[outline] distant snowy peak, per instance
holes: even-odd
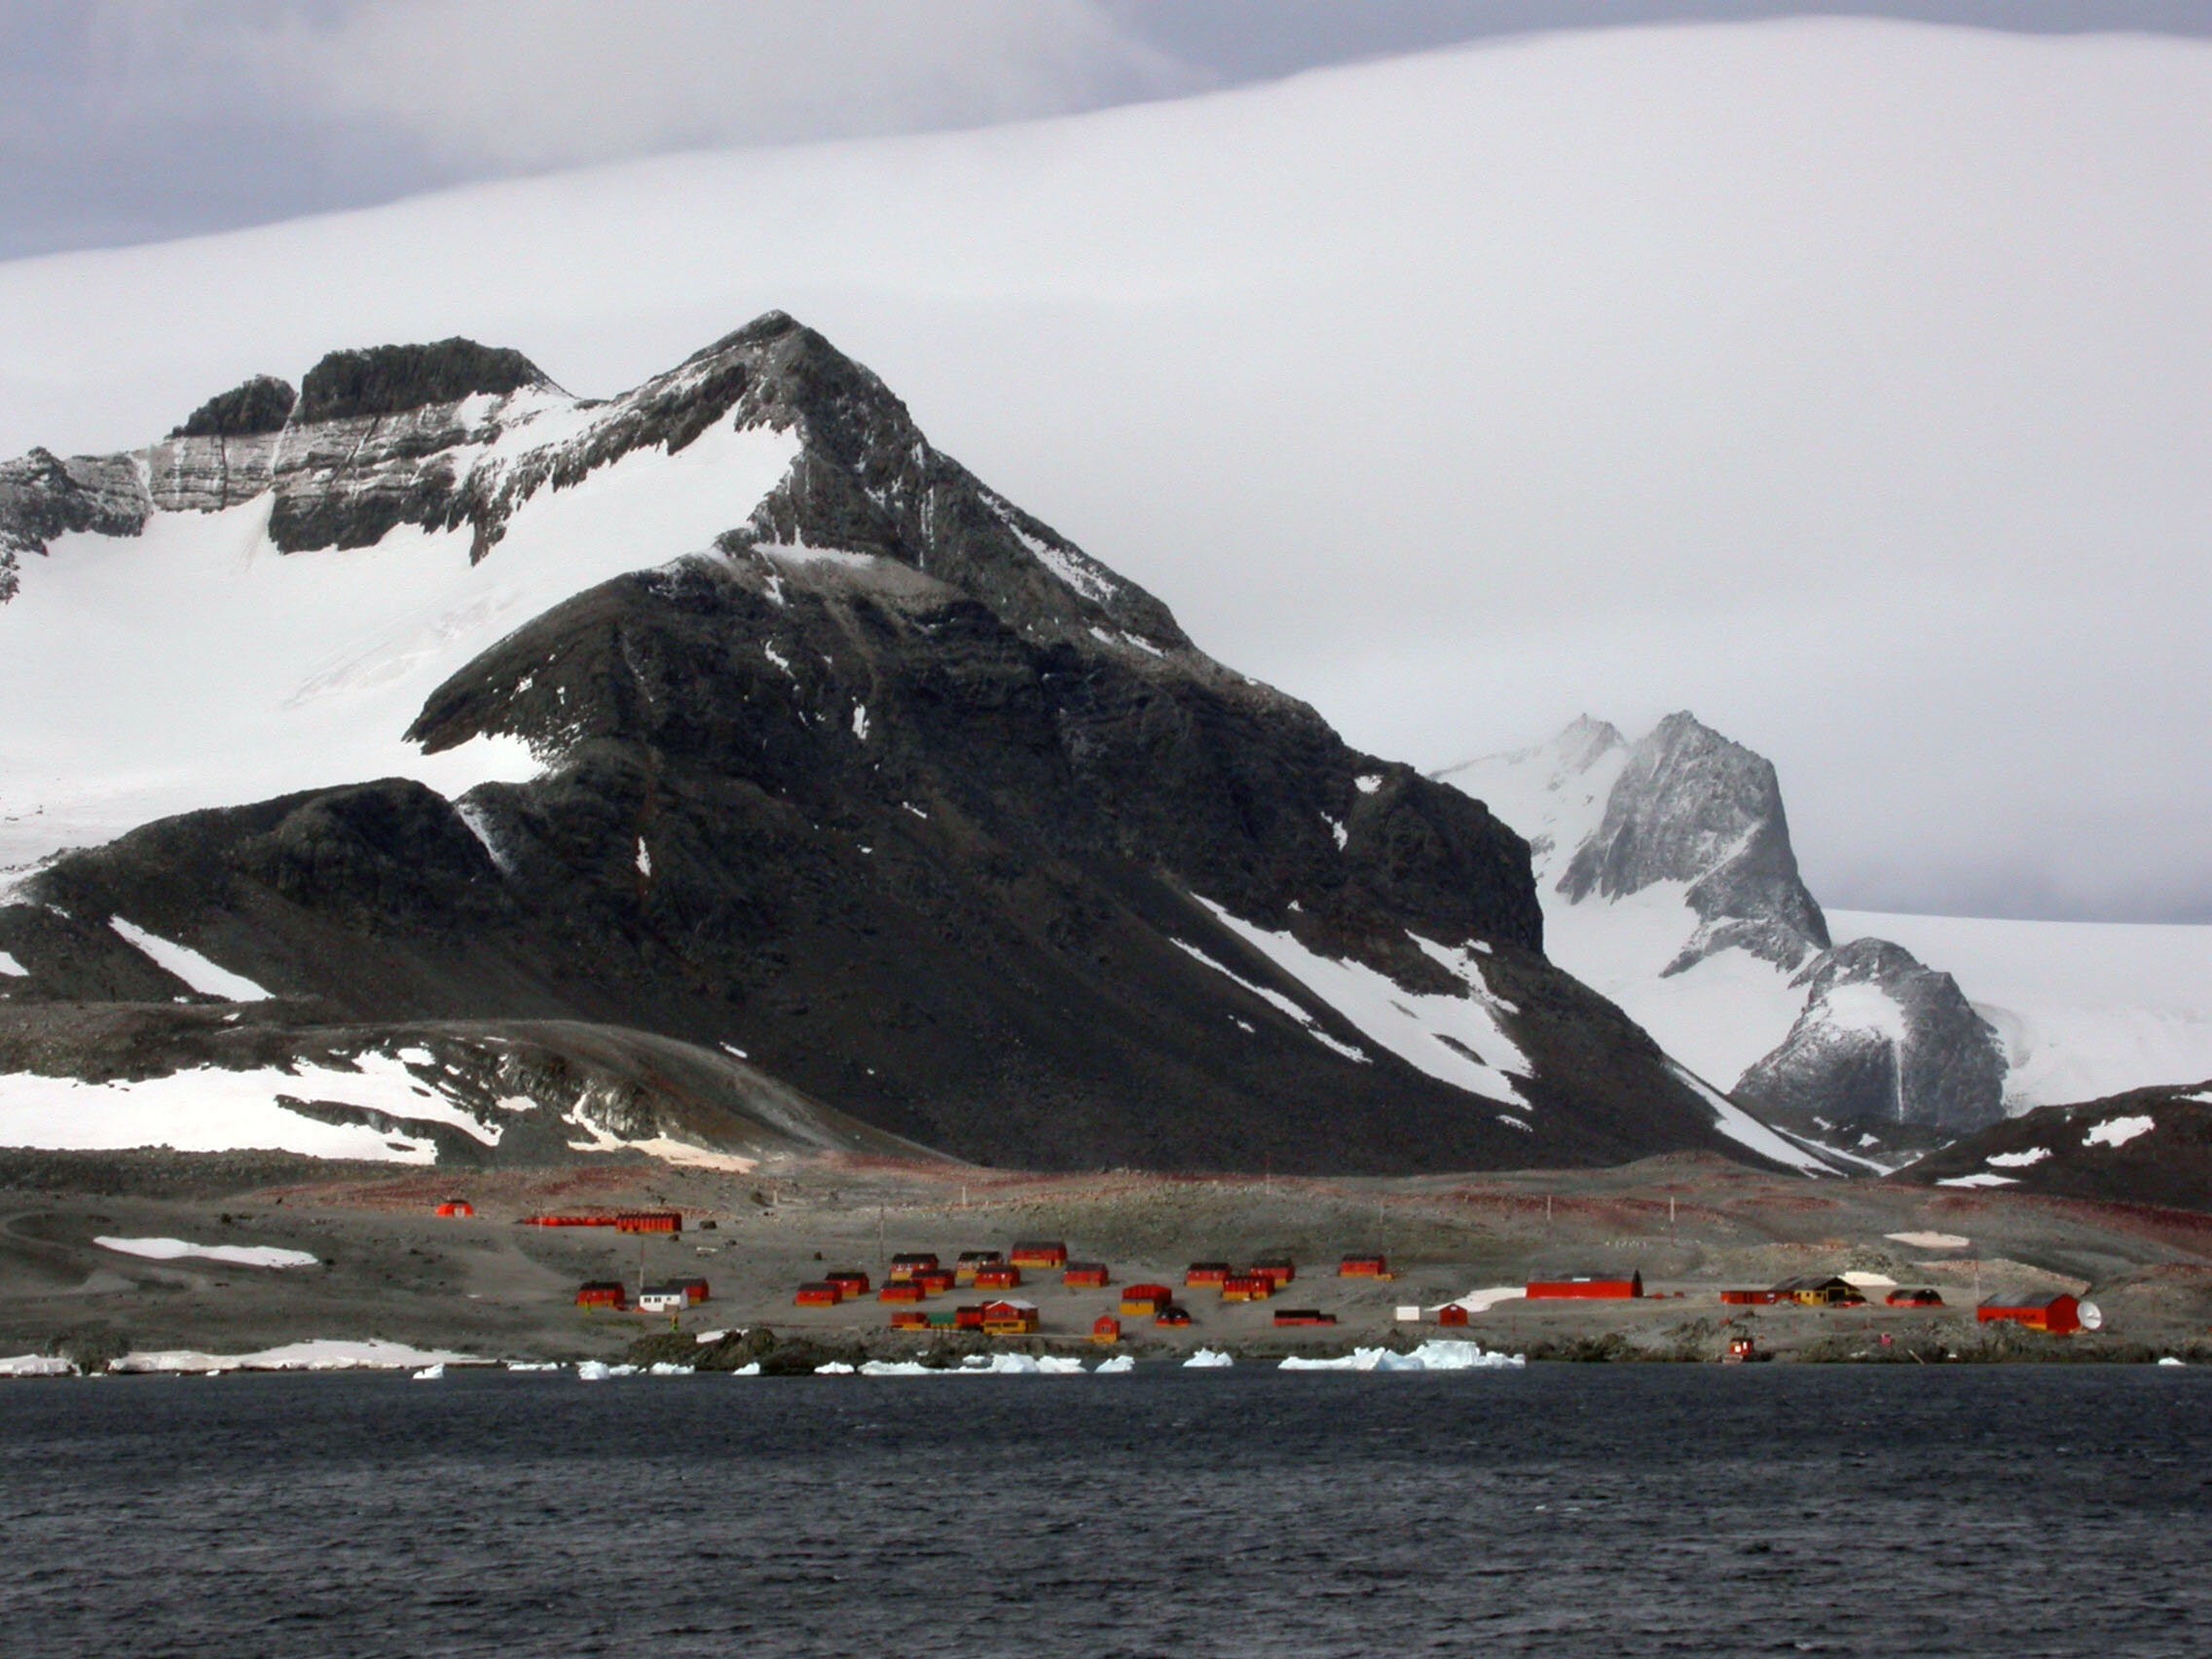
[[[1620,1005],[1689,1069],[1732,1090],[1749,1108],[1856,1150],[1867,1134],[1884,1146],[1977,1129],[2000,1114],[2007,1059],[2001,1042],[1947,975],[1931,971],[1894,943],[1862,939],[1831,950],[1826,920],[1797,869],[1777,774],[1771,762],[1679,712],[1631,746],[1612,725],[1585,717],[1540,747],[1457,766],[1438,775],[1478,796],[1532,841],[1548,951],[1559,964]]]
[[[1863,938],[1827,952],[1797,977],[1809,990],[1806,1006],[1782,1045],[1747,1071],[1733,1092],[1751,1109],[1816,1130],[1876,1135],[1886,1142],[1915,1143],[1978,1130],[2003,1118],[2006,1060],[1998,1033],[1972,1009],[1950,975],[1931,970],[1895,943]]]
[[[1583,716],[1544,745],[1447,767],[1433,775],[1481,800],[1529,839],[1536,881],[1546,892],[1554,889],[1568,861],[1602,822],[1612,787],[1627,759],[1630,746],[1613,724]]]
[[[1671,715],[1632,748],[1612,787],[1598,830],[1573,852],[1558,887],[1568,900],[1626,897],[1666,881],[1686,883],[1685,901],[1704,924],[1664,972],[1677,973],[1718,951],[1735,946],[1792,970],[1830,942],[1823,913],[1799,876],[1773,764],[1701,723],[1687,712]]]

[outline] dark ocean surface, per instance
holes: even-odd
[[[2212,1375],[2193,1369],[1551,1366],[1512,1372],[1363,1375],[1159,1371],[1119,1378],[634,1379],[585,1385],[571,1374],[144,1379],[0,1383],[0,1649],[9,1654],[410,1655],[1311,1655],[1525,1654],[2183,1655],[2212,1652]]]

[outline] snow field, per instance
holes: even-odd
[[[253,981],[220,967],[199,952],[147,931],[122,918],[110,919],[110,928],[151,961],[200,994],[238,1002],[269,1000],[271,993]]]
[[[94,1244],[116,1252],[153,1260],[204,1259],[227,1264],[276,1269],[317,1266],[318,1258],[308,1252],[273,1246],[206,1245],[166,1237],[118,1237],[101,1235],[93,1237]]]
[[[352,1071],[333,1065],[301,1065],[293,1073],[271,1067],[245,1071],[201,1068],[149,1079],[92,1083],[25,1073],[0,1075],[0,1145],[58,1150],[123,1150],[156,1146],[188,1152],[273,1150],[325,1158],[424,1164],[436,1161],[436,1142],[408,1124],[436,1124],[461,1130],[486,1145],[498,1145],[503,1126],[485,1124],[413,1077],[400,1061],[370,1051],[356,1057]],[[281,1105],[278,1094],[376,1111],[400,1122],[388,1132],[363,1124],[329,1124]]]
[[[1291,934],[1272,932],[1239,920],[1212,901],[1194,895],[1219,922],[1344,1017],[1374,1044],[1432,1077],[1481,1097],[1525,1109],[1528,1103],[1503,1068],[1528,1076],[1534,1069],[1507,1035],[1493,1008],[1502,1007],[1490,993],[1475,953],[1448,949],[1412,935],[1413,942],[1461,980],[1466,994],[1415,993],[1402,988],[1382,973],[1358,962],[1333,960],[1309,950]],[[1340,1050],[1343,1046],[1317,1029],[1296,1005],[1247,984],[1247,988],[1293,1013],[1314,1038]]]
[[[270,497],[216,513],[156,513],[139,538],[65,535],[26,562],[20,593],[0,613],[0,866],[27,863],[66,845],[95,844],[157,817],[316,788],[404,775],[452,795],[484,781],[535,777],[540,760],[514,739],[478,740],[431,756],[402,740],[430,691],[491,645],[561,601],[611,577],[707,550],[719,534],[742,524],[796,454],[793,434],[715,426],[679,454],[636,450],[571,490],[542,489],[513,514],[505,535],[479,564],[470,564],[470,533],[396,528],[372,547],[279,555],[266,537]],[[132,939],[152,956],[164,942]]]

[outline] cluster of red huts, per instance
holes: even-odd
[[[646,1211],[590,1212],[540,1214],[521,1218],[519,1225],[551,1228],[610,1228],[624,1234],[674,1235],[682,1232],[682,1212],[671,1210]]]
[[[960,1288],[1008,1292],[1022,1287],[1024,1272],[1058,1272],[1063,1288],[1101,1289],[1113,1282],[1107,1264],[1072,1260],[1063,1241],[1026,1241],[1006,1250],[974,1250],[961,1253],[949,1270],[934,1252],[895,1254],[886,1283],[872,1292],[880,1303],[905,1305],[891,1316],[891,1327],[902,1331],[976,1330],[992,1335],[1025,1335],[1040,1328],[1036,1304],[1012,1296],[935,1311],[914,1306]],[[1297,1278],[1295,1262],[1277,1257],[1239,1269],[1228,1262],[1196,1262],[1185,1272],[1184,1288],[1213,1288],[1225,1304],[1269,1301]],[[1193,1317],[1169,1284],[1138,1283],[1121,1287],[1117,1312],[1101,1314],[1092,1322],[1091,1341],[1109,1345],[1122,1340],[1124,1319],[1148,1317],[1159,1327],[1188,1327]],[[798,1285],[793,1301],[799,1307],[832,1307],[872,1293],[869,1274],[852,1269]],[[1384,1255],[1346,1255],[1338,1271],[1341,1277],[1385,1279],[1393,1277]],[[1332,1326],[1337,1316],[1310,1309],[1283,1309],[1273,1313],[1276,1326]]]
[[[1024,1271],[1058,1271],[1067,1287],[1097,1288],[1109,1283],[1109,1271],[1104,1264],[1070,1261],[1064,1242],[1017,1242],[1011,1251],[981,1250],[962,1252],[949,1270],[934,1252],[910,1252],[894,1255],[886,1283],[874,1294],[880,1303],[909,1306],[890,1316],[893,1330],[977,1330],[988,1335],[1023,1335],[1037,1332],[1041,1317],[1034,1302],[1007,1296],[960,1306],[948,1310],[928,1310],[913,1306],[959,1288],[1005,1291],[1020,1288]],[[794,1297],[795,1306],[833,1306],[870,1294],[871,1282],[867,1273],[856,1270],[833,1272],[799,1286]]]

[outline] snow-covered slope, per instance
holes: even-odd
[[[97,844],[158,816],[387,775],[416,778],[450,795],[491,779],[527,779],[537,767],[523,742],[493,735],[432,756],[404,738],[428,693],[496,641],[558,602],[612,576],[710,549],[717,535],[743,524],[797,453],[791,432],[723,424],[673,454],[660,445],[633,449],[600,467],[588,490],[537,485],[505,516],[503,535],[484,548],[474,526],[395,525],[368,545],[280,552],[269,534],[276,489],[214,512],[149,501],[139,535],[64,533],[20,558],[19,592],[0,611],[0,868],[25,863],[64,846]],[[457,408],[457,440],[434,451],[462,489],[493,498],[505,483],[587,455],[618,411],[530,390]],[[171,442],[127,457],[139,478],[157,477]],[[278,441],[305,450],[319,427]]]
[[[1951,972],[1982,1016],[1997,1029],[2009,1061],[2005,1099],[2012,1110],[2096,1099],[2135,1089],[2212,1076],[2212,926],[2060,922],[1837,911],[1829,917],[1838,934],[1885,937]]]

